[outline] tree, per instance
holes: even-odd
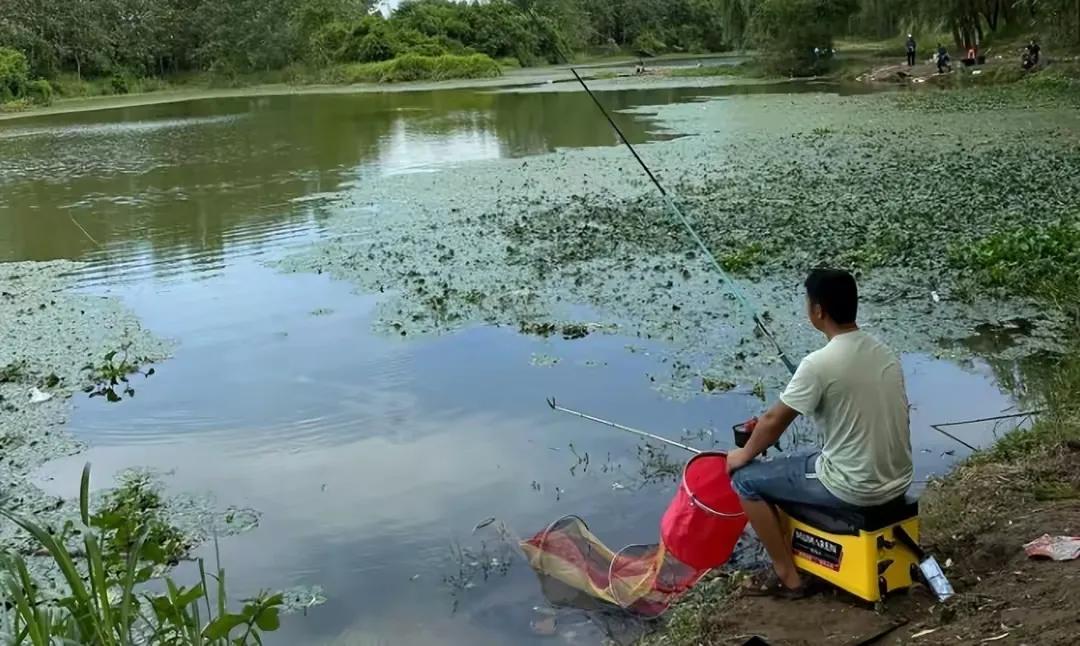
[[[819,72],[826,60],[822,53],[832,48],[833,38],[857,7],[855,0],[763,0],[752,15],[750,29],[753,40],[765,54],[767,64],[775,71],[793,75],[802,75]]]

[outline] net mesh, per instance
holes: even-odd
[[[647,617],[660,615],[682,594],[691,588],[708,570],[694,568],[681,562],[667,551],[662,543],[650,545],[631,545],[615,553],[605,546],[589,529],[580,517],[568,516],[560,519],[521,545],[530,565],[540,578],[545,596],[554,604],[584,607],[596,601],[617,606]]]
[[[530,565],[540,578],[548,599],[554,603],[580,605],[582,595],[592,600],[620,607],[648,617],[660,615],[681,595],[687,591],[708,571],[728,561],[746,524],[746,518],[728,477],[725,453],[700,453],[687,463],[679,486],[660,523],[660,543],[646,545],[630,545],[615,553],[604,545],[578,516],[564,516],[521,545]],[[562,595],[551,596],[554,590],[560,591]]]

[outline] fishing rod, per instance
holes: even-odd
[[[559,46],[555,48],[564,64],[568,66],[574,77],[616,133],[620,141],[630,152],[663,199],[669,211],[674,214],[686,230],[720,276],[723,284],[740,305],[751,313],[753,322],[762,335],[771,343],[781,361],[791,374],[795,374],[796,368],[758,311],[757,307],[751,304],[748,298],[737,287],[685,215],[648,165],[627,138],[622,130],[615,122],[610,114],[570,62]],[[535,21],[539,22],[535,12],[530,11]]]
[[[943,427],[950,427],[967,425],[992,421],[1000,421],[1018,418],[1027,418],[1047,412],[1044,410],[1039,409],[1027,411],[960,421],[931,424],[930,427],[943,435],[956,441],[974,452],[978,451],[978,448],[954,435],[944,430]]]
[[[547,398],[547,403],[552,410],[562,412],[595,422],[633,434],[650,439],[696,454],[702,453],[701,450],[686,445],[652,433],[630,427],[608,420],[600,418],[578,411],[557,405],[555,398]]]
[[[772,344],[779,358],[792,375],[797,369],[755,307],[735,284],[660,181],[579,73],[572,65],[560,47],[555,47],[564,64],[568,66],[574,77],[604,117],[662,197],[669,211],[675,215],[721,278],[723,284],[743,308],[751,312],[753,322],[762,335]],[[700,451],[654,434],[643,431],[556,405],[553,397],[547,403],[553,409],[677,447],[695,453]],[[938,432],[973,450],[973,446],[942,429],[939,424],[930,426]],[[530,10],[534,19],[538,22],[535,12]]]

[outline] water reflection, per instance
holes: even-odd
[[[237,97],[44,116],[0,123],[0,260],[88,259],[110,264],[110,280],[162,262],[165,266],[150,273],[165,278],[194,268],[219,272],[227,255],[254,255],[315,233],[323,216],[318,200],[304,199],[335,191],[345,183],[360,188],[389,174],[424,171],[477,160],[530,155],[572,147],[614,145],[617,139],[581,92],[484,92],[460,91]],[[672,137],[658,130],[647,115],[618,113],[632,107],[693,100],[697,97],[766,92],[819,91],[821,86],[781,84],[597,92],[632,143]]]
[[[589,108],[584,96],[561,93],[537,96],[446,91],[383,94],[313,95],[218,99],[35,118],[0,125],[0,261],[92,258],[108,262],[123,273],[127,263],[138,266],[198,259],[208,268],[220,270],[227,245],[246,255],[318,227],[318,202],[296,202],[297,198],[334,191],[345,181],[361,186],[388,174],[431,169],[474,160],[532,154],[569,146],[612,145],[616,135],[592,120],[565,118]],[[619,121],[634,141],[648,139],[648,120],[623,114]],[[615,100],[613,108],[670,100],[669,92],[644,93]]]

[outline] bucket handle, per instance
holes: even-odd
[[[731,513],[721,512],[713,509],[698,499],[689,488],[684,478],[681,486],[693,505],[706,512],[715,516],[725,518],[736,518],[745,516],[745,512]]]

